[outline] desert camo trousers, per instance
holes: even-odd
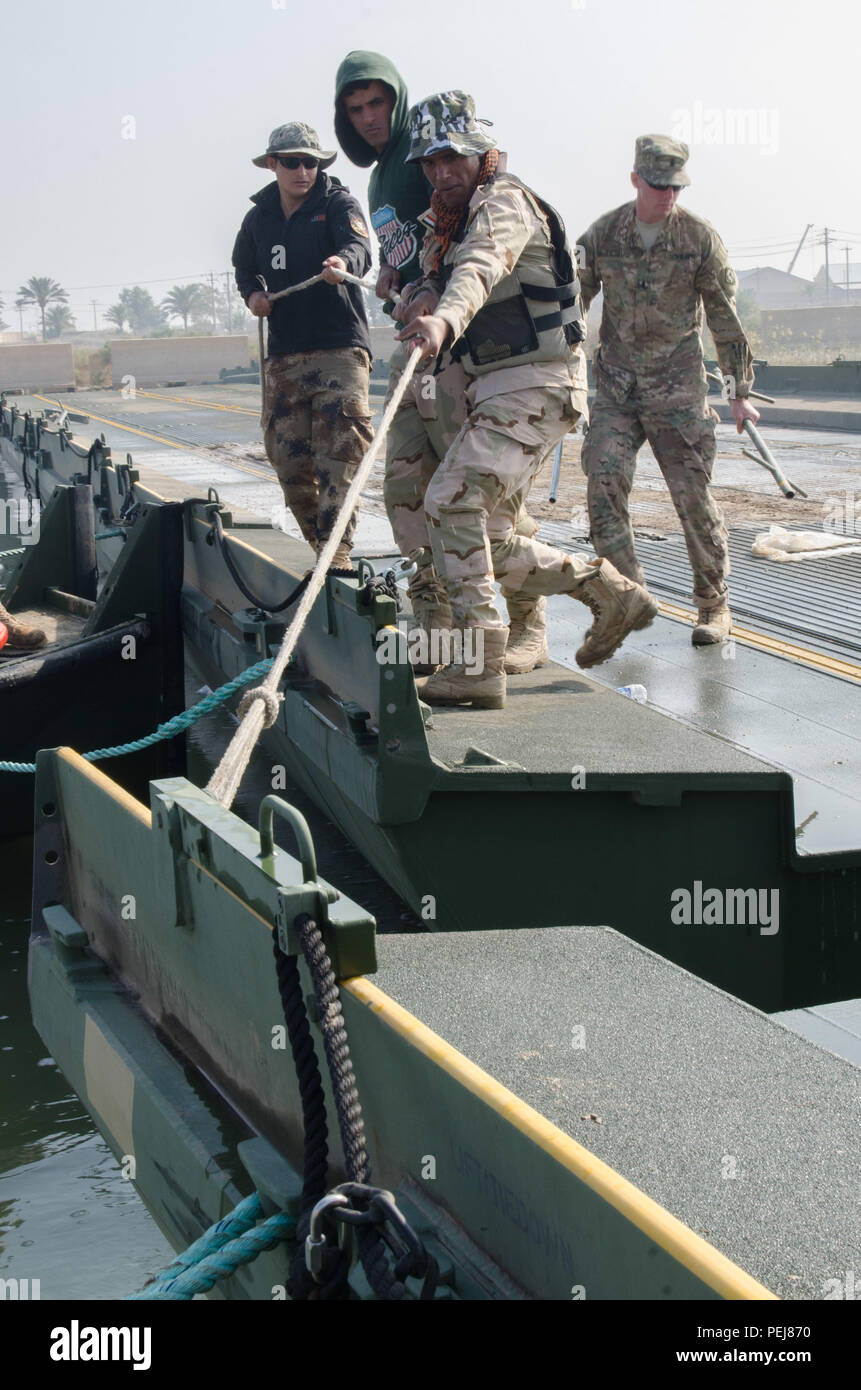
[[[639,448],[648,440],[662,472],[682,526],[693,576],[694,597],[705,605],[718,603],[727,593],[726,578],[730,572],[727,532],[721,512],[709,490],[716,453],[715,426],[700,406],[686,410],[653,412],[643,403],[618,404],[601,397],[600,391],[591,412],[591,420],[582,451],[582,467],[587,476],[587,496],[593,546],[599,556],[606,557],[622,574],[639,583],[645,582],[636,554],[628,506]]]
[[[432,366],[420,364],[391,426],[388,437],[384,492],[386,510],[400,554],[416,559],[420,570],[431,564],[431,557],[425,508],[426,490],[437,469],[466,421],[468,409],[466,393],[472,378],[446,354],[440,372],[434,376]],[[538,523],[525,511],[525,490],[516,497],[517,531],[531,538],[538,529]],[[399,344],[391,360],[391,371],[387,401],[391,398],[408,360],[406,345]]]
[[[286,503],[291,510],[308,544],[318,553],[324,547],[358,467],[373,438],[368,397],[369,363],[367,354],[358,347],[272,357],[265,362],[266,401],[264,442],[267,455],[278,477]],[[335,562],[345,563],[351,549],[357,521],[355,512],[347,527]]]
[[[503,623],[495,604],[494,574],[501,585],[504,596],[538,597],[559,593],[570,593],[595,572],[587,557],[569,554],[517,533],[518,499],[525,494],[546,454],[574,428],[580,416],[570,389],[556,386],[509,392],[483,400],[475,406],[428,487],[425,502],[434,561],[439,573],[444,575],[456,626],[502,627]]]

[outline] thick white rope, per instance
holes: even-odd
[[[249,691],[244,698],[241,723],[207,786],[206,790],[227,808],[231,806],[261,731],[276,721],[278,705],[283,698],[278,690],[282,677],[318,595],[322,589],[342,538],[405,392],[423,355],[417,346],[411,354],[403,374],[392,396],[375,437],[360,464],[331,533],[324,547],[273,665],[262,686]]]

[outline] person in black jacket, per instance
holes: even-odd
[[[266,153],[252,160],[256,166],[272,170],[276,180],[250,199],[255,205],[243,221],[233,251],[237,287],[252,314],[269,319],[269,351],[264,365],[264,440],[267,455],[279,479],[285,499],[309,544],[319,554],[326,542],[358,466],[373,437],[368,393],[371,353],[370,335],[361,289],[342,281],[339,271],[364,276],[372,265],[369,235],[361,207],[339,180],[324,173],[337,156],[321,149],[316,131],[301,123],[291,123],[273,131]],[[335,557],[334,567],[348,569],[357,516],[354,512]],[[326,281],[273,304],[268,296],[322,272]]]

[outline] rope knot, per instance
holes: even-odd
[[[264,685],[246,692],[239,705],[238,714],[241,721],[249,711],[254,701],[261,700],[265,703],[264,728],[269,729],[276,723],[281,703],[283,702],[283,694],[270,691]]]

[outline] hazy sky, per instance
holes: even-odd
[[[43,0],[37,8],[12,0],[6,10],[0,95],[4,151],[0,255],[0,292],[9,326],[18,327],[13,302],[19,286],[32,275],[50,275],[67,287],[79,327],[92,327],[91,298],[106,308],[122,286],[145,282],[157,299],[176,284],[229,268],[233,239],[253,193],[268,180],[249,161],[265,149],[270,129],[292,118],[308,121],[332,149],[334,77],[339,60],[354,47],[380,50],[399,65],[414,101],[444,87],[470,90],[517,173],[561,209],[573,238],[597,216],[628,199],[634,137],[649,131],[690,135],[692,184],[683,201],[718,227],[739,269],[769,263],[785,269],[806,223],[835,228],[836,275],[842,272],[845,244],[861,262],[861,185],[858,150],[861,20],[853,3],[756,0],[730,5],[674,0],[652,5],[626,0],[466,0],[409,6],[404,0],[312,0],[152,0],[136,5],[97,0]],[[368,176],[340,156],[333,169],[364,203]],[[801,255],[796,272],[809,276],[823,261],[822,248]]]

